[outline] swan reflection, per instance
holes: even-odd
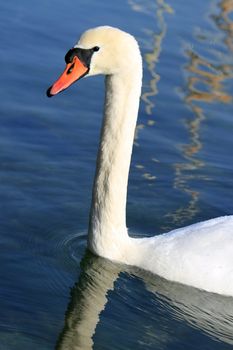
[[[92,349],[93,343],[92,336],[94,335],[96,327],[99,321],[99,316],[102,310],[104,310],[107,300],[107,293],[114,288],[114,282],[117,278],[120,271],[120,267],[102,258],[94,256],[91,252],[87,252],[81,262],[81,271],[79,281],[75,284],[71,290],[70,301],[66,313],[64,328],[58,340],[56,349],[63,350],[80,349],[85,350]]]
[[[142,336],[141,343],[154,344],[158,339],[155,335],[161,331],[155,321],[159,309],[168,323],[171,319],[180,322],[185,322],[190,326],[208,334],[212,338],[217,339],[229,344],[233,344],[233,307],[232,298],[204,292],[197,289],[170,282],[142,270],[117,264],[116,264],[87,252],[81,263],[81,272],[79,280],[74,286],[71,291],[70,301],[65,316],[65,321],[64,328],[57,342],[56,350],[71,350],[76,349],[89,350],[93,349],[93,338],[97,325],[100,321],[100,314],[104,310],[108,300],[108,294],[111,290],[114,299],[114,284],[122,271],[128,275],[135,276],[143,282],[147,290],[149,301],[151,297],[158,307],[153,310],[153,317],[151,317],[151,305],[148,303],[148,310],[142,309],[139,304],[136,309],[148,318],[147,326],[135,325]],[[166,343],[171,342],[173,335],[166,332]],[[128,325],[123,323],[128,321],[122,317],[122,322],[119,326],[123,329]],[[134,297],[130,291],[129,299]],[[121,294],[128,292],[122,289]]]

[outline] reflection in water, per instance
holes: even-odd
[[[148,115],[152,115],[154,106],[155,106],[153,97],[158,93],[157,84],[160,78],[156,71],[156,65],[158,61],[161,52],[163,40],[166,34],[167,28],[166,23],[164,19],[164,15],[166,12],[171,13],[173,12],[172,8],[165,3],[164,0],[158,0],[157,3],[158,8],[155,13],[156,23],[159,29],[158,33],[151,32],[152,40],[152,48],[151,52],[146,53],[144,57],[144,61],[146,62],[148,70],[151,76],[148,87],[144,87],[143,91],[142,98],[146,105],[145,110]],[[149,119],[148,125],[153,125]]]
[[[78,283],[76,283],[71,292],[71,299],[66,313],[64,328],[58,340],[56,350],[91,350],[93,347],[93,336],[98,323],[100,314],[104,309],[108,300],[107,298],[108,292],[114,288],[114,283],[123,269],[127,272],[137,276],[143,280],[148,291],[153,293],[153,297],[159,304],[165,318],[168,320],[186,321],[191,327],[199,329],[207,334],[211,337],[222,341],[229,344],[233,344],[233,334],[232,330],[233,320],[233,307],[232,298],[228,298],[213,294],[204,292],[197,289],[170,282],[141,270],[129,267],[123,268],[122,265],[115,264],[100,257],[96,257],[90,253],[87,252],[82,262],[82,271]],[[148,323],[144,330],[142,325],[140,325],[140,331],[143,329],[147,343],[153,343],[155,337],[154,333],[159,332],[159,329],[153,325],[153,319],[150,319],[150,309],[146,310],[137,305],[137,312],[147,313],[148,320],[152,333],[148,332]],[[166,342],[170,343],[172,335],[167,334]],[[129,296],[132,300],[126,299],[129,304],[133,301],[133,292]],[[124,319],[120,327],[124,327]],[[122,289],[121,293],[125,293]]]
[[[71,299],[66,313],[65,324],[63,331],[60,336],[57,343],[56,350],[70,350],[75,349],[90,350],[93,346],[93,342],[92,338],[95,332],[96,327],[99,321],[99,316],[102,310],[104,310],[107,300],[107,293],[114,288],[113,285],[120,271],[119,267],[111,262],[99,257],[97,257],[87,251],[81,263],[81,272],[79,280],[74,286],[71,291]]]
[[[160,299],[160,301],[164,303],[164,308],[169,310],[169,313],[176,319],[187,321],[192,327],[199,329],[213,338],[218,339],[229,344],[233,344],[233,305],[231,297],[225,297],[215,294],[210,293],[194,288],[171,282],[158,277],[153,276],[149,279],[144,276],[144,280],[146,285],[146,288],[155,294],[155,297]]]
[[[142,96],[141,97],[145,104],[145,111],[149,118],[146,123],[142,123],[137,125],[135,134],[135,138],[134,145],[139,146],[138,136],[140,131],[146,127],[155,125],[155,119],[152,115],[155,106],[154,99],[158,92],[157,88],[157,84],[160,78],[156,71],[156,65],[160,56],[162,48],[162,43],[164,38],[166,34],[167,27],[164,18],[165,13],[173,13],[173,8],[163,0],[158,0],[155,2],[150,1],[134,0],[129,0],[129,3],[133,10],[145,13],[154,16],[156,21],[156,26],[158,26],[158,30],[157,32],[149,30],[150,29],[146,30],[146,34],[150,36],[147,40],[146,46],[149,41],[150,43],[150,51],[145,54],[143,58],[143,62],[145,62],[147,66],[147,69],[150,75],[149,79],[149,83],[147,86],[143,86]],[[145,167],[140,164],[136,165],[137,169],[141,169],[143,178],[150,182],[156,179],[155,174],[151,174]]]
[[[224,41],[227,47],[233,52],[233,24],[231,19],[230,18],[230,14],[232,17],[233,7],[233,0],[224,0],[219,3],[220,13],[219,15],[213,17],[216,23],[216,24],[220,30],[225,32],[225,37]]]
[[[173,185],[175,189],[178,189],[187,194],[190,198],[187,205],[178,209],[173,213],[166,214],[171,217],[176,224],[184,224],[187,218],[190,219],[195,216],[198,211],[199,192],[191,188],[191,181],[197,179],[208,180],[208,178],[195,174],[197,170],[204,166],[204,162],[198,159],[198,154],[203,147],[200,136],[202,121],[206,118],[204,108],[201,103],[214,103],[218,102],[223,103],[228,103],[232,101],[231,95],[224,91],[224,84],[228,79],[233,77],[232,64],[224,64],[222,58],[220,63],[212,63],[211,59],[203,57],[197,53],[193,47],[186,50],[186,55],[188,59],[188,64],[184,67],[188,75],[185,91],[186,95],[183,100],[192,112],[193,116],[193,120],[184,122],[189,132],[189,143],[181,147],[181,149],[185,162],[174,164],[175,172],[175,176]],[[219,5],[221,11],[218,16],[213,17],[218,27],[226,32],[226,37],[225,42],[231,50],[232,49],[233,35],[233,24],[227,15],[233,8],[233,0],[222,1]]]

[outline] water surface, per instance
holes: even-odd
[[[174,228],[214,217],[233,213],[232,194],[233,180],[232,142],[233,40],[232,21],[233,1],[174,1],[166,4],[163,0],[133,0],[113,2],[44,0],[38,2],[14,0],[0,3],[1,114],[0,143],[1,242],[0,269],[1,284],[0,291],[0,348],[5,350],[74,349],[78,343],[81,349],[212,349],[233,349],[233,318],[232,299],[219,296],[169,282],[136,269],[111,263],[86,252],[86,238],[92,185],[101,119],[104,90],[103,77],[85,79],[53,99],[46,99],[45,91],[64,68],[64,55],[85,29],[98,25],[107,24],[119,27],[135,35],[140,45],[144,62],[143,88],[129,182],[127,222],[130,234],[141,236],[151,236]]]

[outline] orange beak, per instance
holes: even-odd
[[[89,68],[84,65],[78,58],[79,57],[75,56],[72,61],[71,63],[68,63],[64,71],[60,77],[58,79],[47,91],[47,96],[50,97],[59,93],[67,88],[76,81],[88,73],[89,69]]]

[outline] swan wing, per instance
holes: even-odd
[[[137,252],[135,255],[138,262],[136,265],[159,275],[167,279],[189,285],[212,292],[233,296],[233,216],[226,216],[197,223],[189,226],[171,231],[167,233],[150,238],[136,240]]]

